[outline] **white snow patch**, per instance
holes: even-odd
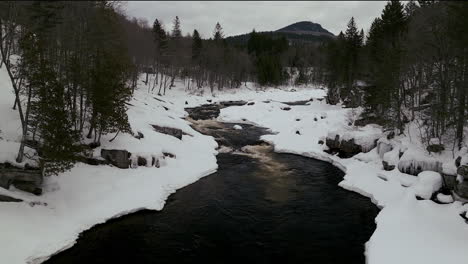
[[[452,196],[451,195],[447,195],[440,193],[438,194],[437,195],[437,200],[442,203],[450,203],[454,202],[454,200]]]

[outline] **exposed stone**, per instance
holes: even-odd
[[[301,135],[300,131],[296,131],[297,136],[298,135]]]
[[[100,147],[101,143],[100,145],[100,142],[93,142],[87,145],[90,149],[94,149],[98,147]]]
[[[98,159],[90,157],[78,157],[77,160],[79,161],[87,164],[96,166],[97,165],[106,165],[111,164],[106,160],[102,159]]]
[[[202,105],[202,107],[189,108],[185,108],[185,110],[189,113],[189,117],[195,120],[203,120],[212,119],[218,117],[218,116],[220,112],[220,106],[215,104],[204,104],[206,105]]]
[[[468,182],[468,165],[462,165],[460,166],[459,166],[457,170],[457,174],[463,177],[464,179],[464,180]]]
[[[336,150],[340,148],[340,136],[338,135],[336,135],[334,139],[328,138],[327,136],[326,141],[326,146],[329,147],[330,150]]]
[[[281,107],[281,110],[288,111],[292,109],[289,107]]]
[[[348,158],[362,152],[363,150],[362,146],[356,143],[354,138],[352,138],[348,140],[340,140],[340,136],[336,134],[334,139],[326,137],[326,144],[329,148],[329,152],[334,153],[338,153],[341,158]]]
[[[185,101],[185,105],[188,105],[188,103],[189,102]]]
[[[21,190],[39,195],[43,192],[41,187],[43,179],[42,174],[40,169],[36,168],[32,168],[26,165],[25,168],[19,168],[11,166],[8,162],[0,165],[0,187],[7,189],[12,185]]]
[[[395,132],[394,131],[390,131],[387,135],[386,138],[389,140],[394,138],[395,134]]]
[[[444,147],[442,144],[432,144],[434,145],[430,145],[425,149],[429,152],[439,153],[440,152],[446,149]]]
[[[461,161],[462,157],[460,156],[458,156],[455,160],[455,165],[457,168],[461,165]]]
[[[119,150],[113,149],[109,150],[105,149],[101,149],[101,157],[103,158],[111,164],[119,168],[125,169],[129,168],[131,163],[130,159],[129,159],[131,155],[128,151],[124,150]]]
[[[138,166],[147,166],[147,160],[145,158],[138,156],[137,161]]]
[[[234,106],[242,106],[248,103],[244,101],[224,101],[219,103],[221,104],[219,105],[225,106],[223,107]]]
[[[451,190],[453,190],[455,187],[457,183],[456,180],[456,175],[450,175],[442,173],[443,181],[445,187]]]
[[[388,164],[388,162],[384,161],[382,161],[383,167],[385,171],[390,171],[392,170],[397,166],[393,165]]]
[[[135,138],[139,139],[144,138],[144,134],[138,131],[137,134],[136,136],[135,134]]]
[[[438,161],[433,162],[429,163],[425,163],[424,161],[412,160],[409,162],[400,160],[398,163],[398,168],[400,172],[416,176],[420,173],[424,171],[432,171],[441,173],[442,171],[442,163]]]
[[[182,139],[182,134],[183,134],[181,129],[166,127],[164,127],[156,125],[152,125],[155,131],[175,137],[179,139]]]
[[[210,99],[205,100],[210,103],[213,101]]]
[[[454,192],[457,194],[458,198],[461,198],[461,200],[468,200],[468,181],[466,180],[461,183],[457,183],[459,184],[455,185]]]
[[[299,121],[302,120],[298,118],[296,119],[295,120],[295,121]]]
[[[290,92],[296,92],[296,89],[292,88],[291,90],[290,88]]]
[[[363,151],[361,146],[356,144],[354,138],[353,138],[349,140],[342,140],[340,144],[340,150],[345,153],[345,156],[349,156],[347,155],[353,156]]]
[[[41,195],[42,193],[42,188],[39,187],[34,184],[34,183],[26,181],[22,181],[14,180],[12,183],[16,188],[36,195]]]
[[[177,157],[173,154],[168,152],[163,152],[163,155],[166,157],[173,158]]]
[[[248,102],[247,105],[254,105],[256,103],[254,102]]]
[[[314,116],[314,121],[318,121],[319,120],[315,117]]]
[[[319,139],[318,144],[323,145],[324,143],[324,141],[323,140],[320,140]]]
[[[21,202],[24,200],[19,199],[4,195],[0,195],[0,202]]]
[[[163,107],[167,112],[169,109],[169,108],[164,106]]]

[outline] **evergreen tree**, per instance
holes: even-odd
[[[201,51],[202,49],[202,40],[197,30],[196,29],[193,31],[192,42],[192,60],[195,61],[199,60]]]
[[[180,25],[180,21],[178,17],[179,16],[176,16],[173,22],[173,27],[171,35],[174,38],[178,38],[182,37],[182,35]]]
[[[221,25],[220,25],[218,21],[217,23],[214,30],[213,35],[213,39],[217,42],[221,41],[222,39],[223,41],[224,36]]]

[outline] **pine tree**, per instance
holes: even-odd
[[[213,39],[217,42],[221,41],[222,39],[223,41],[224,36],[221,25],[220,25],[218,21],[217,23],[214,30],[213,35]]]
[[[192,42],[192,61],[196,61],[200,58],[200,54],[202,49],[202,40],[197,30],[196,29],[193,31]]]
[[[178,17],[179,16],[176,16],[173,22],[173,27],[171,36],[174,38],[178,38],[182,37],[182,34],[180,26],[180,21]]]

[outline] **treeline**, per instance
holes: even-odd
[[[38,150],[39,157],[29,157],[39,160],[45,174],[55,174],[70,168],[84,150],[84,136],[91,139],[94,145],[98,145],[103,134],[118,132],[130,132],[126,111],[126,104],[132,93],[131,80],[135,78],[136,70],[129,55],[126,40],[125,27],[114,3],[105,1],[75,2],[70,1],[48,2],[37,1],[31,2],[5,1],[0,3],[0,38],[1,66],[5,67],[12,84],[16,98],[12,105],[19,112],[22,128],[22,139],[16,162],[22,163],[25,154],[24,147],[28,146]]]
[[[405,122],[413,121],[418,123],[419,131],[427,145],[432,138],[438,138],[441,142],[444,138],[450,138],[444,143],[451,143],[461,149],[467,120],[468,63],[468,4],[461,2],[435,1],[410,1],[404,5],[398,1],[389,1],[383,10],[381,16],[375,19],[366,37],[358,29],[352,17],[344,34],[341,32],[336,40],[327,45],[326,82],[330,88],[328,96],[330,102],[344,101],[348,106],[365,106],[365,118],[392,128],[396,128],[399,133],[404,133]]]
[[[249,35],[249,40],[244,43],[232,43],[225,39],[222,27],[218,22],[214,27],[213,34],[207,38],[203,38],[196,29],[190,34],[183,36],[181,32],[181,21],[175,16],[170,29],[164,28],[163,21],[156,18],[151,27],[146,20],[134,20],[134,24],[138,28],[135,38],[141,41],[129,43],[144,56],[136,60],[141,70],[148,73],[146,82],[150,90],[163,94],[174,85],[174,79],[179,78],[185,81],[187,91],[188,90],[210,87],[211,91],[229,88],[237,88],[246,82],[254,82],[260,85],[286,85],[293,75],[299,75],[297,83],[302,84],[321,80],[321,76],[313,76],[309,73],[305,74],[311,66],[316,66],[319,62],[323,64],[325,56],[316,48],[321,44],[312,44],[291,43],[283,36],[278,37],[256,33],[254,29]],[[150,72],[156,75],[150,84]]]

